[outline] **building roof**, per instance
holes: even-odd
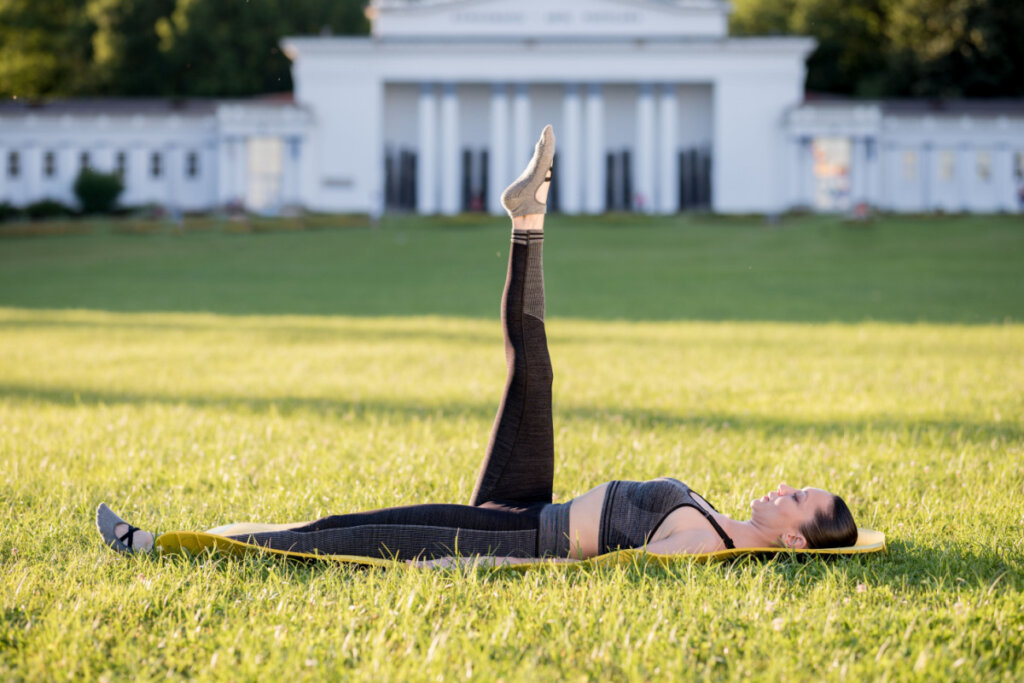
[[[860,99],[808,93],[802,105],[817,107],[838,107],[847,108],[861,106],[878,107],[884,115],[903,116],[951,115],[984,116],[1024,115],[1024,98],[956,99],[915,98],[911,99]]]
[[[205,117],[215,115],[219,106],[227,104],[250,104],[264,106],[294,106],[294,100],[291,93],[279,93],[251,98],[222,99],[210,98],[134,98],[126,97],[59,99],[42,101],[21,99],[0,101],[0,116],[36,115],[41,116],[94,116],[173,115],[191,117]]]

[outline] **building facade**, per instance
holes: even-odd
[[[501,212],[499,192],[524,166],[540,128],[552,122],[559,140],[550,205],[569,215],[622,211],[664,214],[703,209],[724,213],[776,213],[796,208],[842,212],[864,204],[894,211],[1019,211],[1024,197],[1024,103],[804,102],[805,61],[815,44],[807,38],[737,38],[728,36],[729,3],[719,0],[375,0],[370,3],[371,37],[288,37],[282,46],[293,61],[294,99],[164,102],[121,100],[68,101],[35,106],[18,103],[0,104],[0,200],[22,205],[45,197],[73,203],[72,181],[83,166],[120,173],[125,180],[124,204],[158,203],[183,210],[207,210],[233,204],[269,214],[290,206],[329,212],[452,214],[467,211]]]

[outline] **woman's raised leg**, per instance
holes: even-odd
[[[477,506],[492,503],[519,505],[551,502],[554,471],[554,456],[551,392],[553,374],[548,350],[544,323],[545,307],[542,259],[544,215],[555,145],[554,134],[549,125],[542,134],[528,168],[504,193],[502,200],[513,221],[512,241],[501,311],[508,371],[505,391],[492,430],[486,456],[470,503]]]

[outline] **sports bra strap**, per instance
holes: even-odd
[[[709,512],[700,507],[695,505],[695,506],[706,518],[723,541],[727,549],[735,549],[734,541],[729,537]]]

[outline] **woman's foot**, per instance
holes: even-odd
[[[153,550],[154,540],[153,534],[128,524],[109,508],[104,502],[97,507],[96,520],[97,528],[105,543],[115,551],[124,553],[147,552]]]
[[[555,139],[552,126],[548,125],[544,129],[537,144],[532,158],[523,174],[505,190],[501,197],[502,204],[512,218],[534,214],[541,215],[546,214],[546,202],[550,185],[552,168],[555,151]]]

